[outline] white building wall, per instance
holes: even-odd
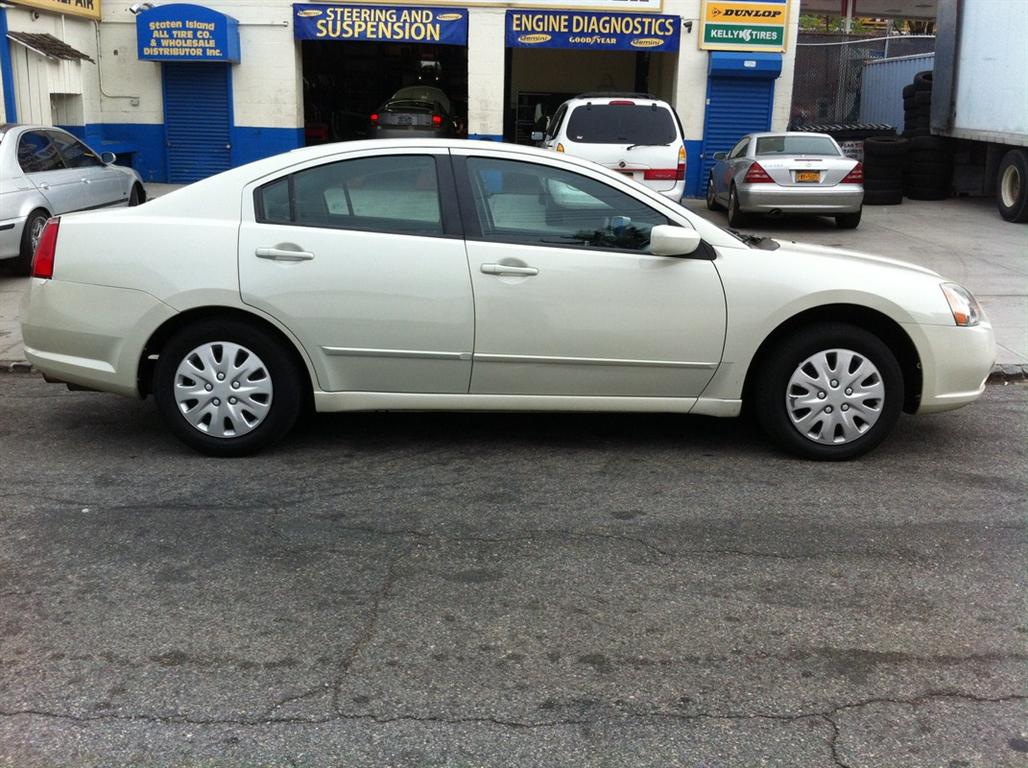
[[[474,8],[469,12],[468,51],[468,135],[502,136],[505,104],[504,80],[505,42],[505,13],[504,9]]]

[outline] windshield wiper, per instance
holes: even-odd
[[[772,238],[765,236],[759,236],[742,233],[734,229],[729,228],[727,231],[734,235],[748,245],[757,248],[765,250],[775,250],[779,248],[780,244]]]
[[[626,151],[629,151],[636,147],[643,146],[668,146],[668,144],[652,143],[635,143],[627,147]]]

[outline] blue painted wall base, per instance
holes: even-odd
[[[701,157],[703,140],[687,140],[684,142],[687,156],[686,163],[686,178],[685,197],[702,197],[705,193],[704,181],[701,177],[702,161]]]
[[[97,152],[111,151],[118,155],[118,164],[130,166],[137,170],[145,181],[163,183],[167,182],[167,161],[164,124],[150,124],[107,123],[82,126],[60,126],[87,143]],[[234,126],[230,130],[232,149],[231,154],[233,166],[238,166],[303,146],[305,131],[301,128],[281,128]]]

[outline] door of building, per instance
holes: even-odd
[[[231,168],[231,143],[232,101],[230,64],[225,63],[163,63],[164,109],[168,176],[168,183],[190,183]]]

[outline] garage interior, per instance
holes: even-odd
[[[467,48],[463,46],[355,41],[326,41],[302,40],[302,52],[305,140],[308,145],[336,141],[368,139],[371,115],[394,93],[405,86],[426,85],[440,88],[449,96],[462,137],[466,135],[467,117]]]

